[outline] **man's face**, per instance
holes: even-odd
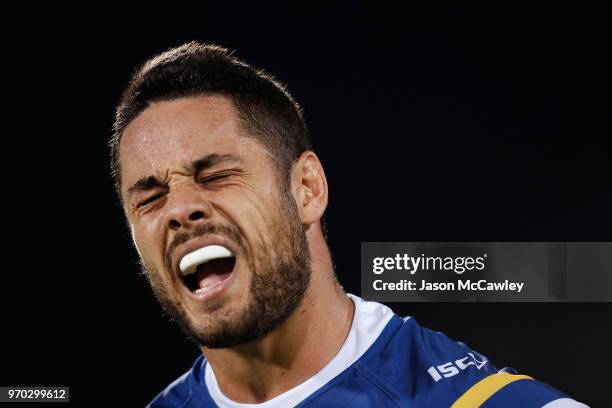
[[[166,310],[197,343],[209,347],[225,347],[250,341],[270,331],[289,316],[299,304],[309,283],[310,275],[309,249],[293,197],[288,189],[280,187],[274,159],[262,145],[253,139],[242,136],[245,132],[239,126],[232,105],[228,99],[215,96],[201,96],[154,103],[131,122],[124,132],[120,147],[122,198],[143,267],[156,296]]]

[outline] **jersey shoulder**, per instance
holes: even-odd
[[[195,361],[190,370],[186,372],[170,384],[151,401],[146,407],[149,408],[173,408],[190,406],[191,403],[198,400],[201,407],[208,406],[203,400],[201,383],[203,370],[206,361],[202,354]]]
[[[441,332],[434,331],[419,325],[414,318],[403,318],[396,317],[389,323],[395,327],[370,351],[358,362],[367,366],[398,396],[399,402],[407,402],[409,406],[443,406],[456,408],[481,406],[485,408],[494,407],[518,406],[522,408],[539,407],[556,400],[566,398],[570,401],[566,395],[547,385],[524,375],[519,375],[511,368],[497,369],[489,359],[461,342],[453,340]],[[585,407],[580,404],[566,407]]]

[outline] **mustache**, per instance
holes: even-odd
[[[226,225],[208,224],[202,224],[195,227],[190,231],[177,233],[168,247],[165,256],[165,263],[166,267],[170,272],[172,269],[172,254],[178,246],[190,240],[206,235],[212,235],[210,234],[224,236],[234,242],[238,247],[242,249],[244,248],[242,236],[236,227]]]

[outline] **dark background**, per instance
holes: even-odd
[[[4,75],[3,166],[4,240],[0,385],[70,385],[72,406],[142,406],[188,367],[199,352],[162,315],[142,275],[108,175],[107,145],[116,101],[134,69],[148,57],[191,39],[223,44],[254,65],[267,69],[286,84],[305,110],[315,147],[325,166],[330,187],[329,240],[340,279],[348,292],[359,294],[360,241],[612,241],[610,95],[609,88],[610,14],[607,8],[580,3],[580,7],[516,5],[460,7],[341,2],[331,6],[236,4],[226,6],[168,3],[130,6],[54,4],[43,6],[26,3],[4,13],[3,67],[11,73]],[[509,366],[546,382],[595,407],[608,405],[612,303],[415,304],[390,304],[398,314],[415,316],[422,325],[441,331],[488,356],[497,367]]]

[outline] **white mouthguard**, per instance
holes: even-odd
[[[226,248],[220,245],[210,245],[198,249],[184,256],[181,260],[179,265],[182,275],[188,275],[194,273],[199,265],[214,259],[226,258],[233,257],[233,254]]]

